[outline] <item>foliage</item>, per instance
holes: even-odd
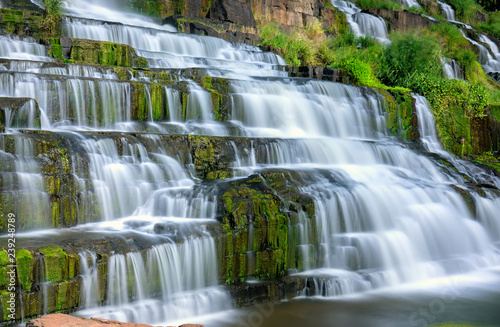
[[[497,38],[500,39],[500,12],[496,12],[498,13],[490,13],[489,16],[488,21],[485,23],[480,23],[478,24],[478,28],[482,31],[488,33]]]
[[[427,97],[433,108],[438,108],[443,111],[451,111],[452,107],[463,108],[467,116],[480,118],[484,117],[486,108],[489,104],[486,88],[480,84],[474,84],[461,80],[438,78],[429,78],[425,76],[419,75],[416,78],[418,85],[418,91]]]
[[[51,37],[55,33],[60,22],[61,18],[63,14],[64,2],[63,0],[42,0],[42,3],[45,9],[45,17],[42,23],[42,27]]]
[[[402,10],[403,6],[397,2],[396,1],[384,0],[357,0],[353,1],[356,5],[363,9],[367,9],[374,8],[383,9]]]
[[[442,73],[441,63],[440,59],[441,53],[439,45],[436,40],[427,36],[414,33],[398,34],[393,35],[391,45],[387,47],[384,53],[381,71],[379,73],[382,81],[388,85],[395,86],[401,86],[413,89],[417,88],[415,76],[420,75],[430,77],[441,77]]]
[[[492,11],[499,10],[500,6],[500,0],[477,0],[477,1],[484,9],[488,11]]]
[[[429,36],[439,41],[444,53],[451,52],[467,48],[468,49],[472,49],[470,42],[465,39],[462,34],[459,28],[453,24],[445,23],[440,23],[429,26],[430,33]]]
[[[473,0],[448,0],[444,1],[449,4],[454,8],[456,12],[456,16],[457,20],[464,22],[469,24],[474,23],[475,17],[478,11],[483,12],[483,8]]]
[[[420,7],[412,6],[413,7],[409,7],[405,9],[408,10],[408,11],[422,15],[427,15],[427,13],[424,7]]]
[[[313,65],[316,63],[315,56],[315,46],[313,39],[309,38],[305,30],[298,31],[294,31],[291,33],[287,33],[279,29],[278,24],[270,23],[260,28],[261,45],[268,46],[280,53],[288,64],[297,66],[302,65]],[[316,33],[316,28],[310,28],[310,33]]]

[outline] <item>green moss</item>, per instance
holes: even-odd
[[[488,152],[474,157],[473,161],[477,162],[484,165],[488,166],[496,170],[497,170],[499,176],[500,174],[500,157],[494,155],[490,152]]]
[[[495,104],[490,106],[492,116],[498,121],[500,121],[500,104]]]
[[[9,264],[8,255],[6,250],[2,250],[1,252],[0,250],[0,267],[1,267],[5,266]]]
[[[0,292],[0,297],[2,305],[3,319],[4,322],[7,322],[11,320],[9,316],[10,312],[9,313],[8,309],[10,305],[8,302],[11,298],[11,292],[8,292],[3,290],[1,291]],[[16,310],[16,317],[17,319],[20,315],[20,310]],[[16,298],[16,307],[18,307],[17,295]]]
[[[62,248],[56,247],[45,247],[39,249],[39,252],[44,255],[46,275],[46,280],[52,282],[58,282],[68,278],[67,267],[67,255]]]
[[[33,269],[34,263],[34,259],[31,253],[27,250],[23,249],[16,250],[16,255],[17,273],[19,282],[25,291],[31,291],[32,283],[34,282]]]
[[[138,56],[133,48],[127,45],[108,42],[79,39],[72,39],[73,45],[70,58],[76,62],[84,64],[95,64],[111,66],[120,66],[129,67],[133,66],[140,67],[145,67],[147,63],[146,59]]]

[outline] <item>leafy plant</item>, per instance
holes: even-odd
[[[415,33],[409,33],[405,34],[396,34],[392,36],[392,44],[388,46],[384,52],[382,67],[380,74],[381,79],[388,85],[395,86],[401,86],[413,89],[417,88],[415,76],[420,75],[431,77],[441,77],[442,73],[442,68],[440,59],[441,55],[441,50],[438,42],[433,38]]]
[[[45,9],[45,17],[42,23],[42,28],[44,28],[49,35],[54,35],[60,22],[61,18],[63,14],[64,2],[63,0],[42,0],[42,3]]]

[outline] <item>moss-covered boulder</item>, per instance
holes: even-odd
[[[97,41],[82,39],[71,39],[72,43],[70,54],[70,60],[82,64],[115,66],[134,67],[145,67],[147,63],[146,59],[137,55],[134,49],[127,45],[103,41]],[[62,55],[62,50],[61,39],[50,39],[50,54],[55,58],[61,59]]]

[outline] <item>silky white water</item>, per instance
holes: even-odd
[[[447,4],[440,1],[437,1],[441,8],[441,10],[445,18],[449,21],[455,21],[455,12],[451,6]]]
[[[370,36],[375,38],[381,42],[384,43],[390,42],[387,36],[387,29],[385,21],[380,17],[361,12],[361,10],[352,3],[347,1],[337,0],[332,0],[332,5],[334,6],[346,14],[346,18],[351,32],[358,36]]]
[[[445,76],[446,77],[450,79],[464,79],[464,75],[461,68],[459,64],[456,60],[444,57],[441,58],[441,59],[443,66],[443,72]]]

